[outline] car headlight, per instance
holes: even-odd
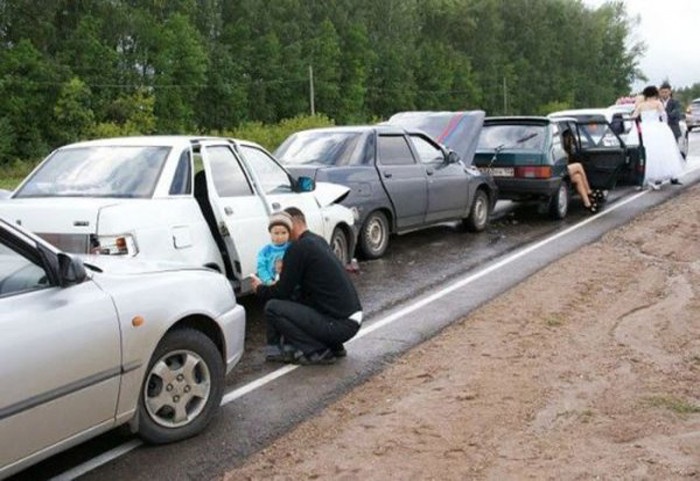
[[[94,236],[92,244],[92,253],[104,255],[123,255],[134,256],[138,254],[138,248],[135,238],[129,234],[123,234],[125,235],[103,236]]]

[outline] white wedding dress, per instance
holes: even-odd
[[[641,115],[641,120],[642,141],[646,152],[645,184],[650,185],[675,179],[682,175],[684,168],[684,161],[681,155],[673,133],[667,124],[660,116],[660,111],[655,110],[642,110]]]

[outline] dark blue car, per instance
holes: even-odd
[[[358,248],[363,258],[372,259],[381,257],[388,247],[390,234],[399,234],[447,221],[462,220],[467,229],[478,232],[485,229],[497,197],[497,189],[491,177],[482,174],[476,169],[464,162],[458,153],[443,146],[423,131],[385,124],[314,129],[295,133],[282,143],[274,154],[294,176],[309,176],[318,181],[332,182],[348,186],[352,189],[342,204],[354,209],[358,230]],[[461,138],[462,145],[475,145],[481,125],[472,130],[472,143]],[[447,121],[445,136],[452,132]],[[453,131],[458,122],[452,126]]]

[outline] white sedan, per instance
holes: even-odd
[[[240,294],[250,293],[249,276],[256,271],[258,250],[269,242],[268,219],[273,212],[294,206],[304,211],[310,229],[326,239],[343,262],[347,263],[354,249],[353,212],[337,203],[349,193],[348,187],[327,183],[316,183],[310,178],[296,180],[262,147],[252,142],[225,138],[180,136],[144,136],[95,140],[67,145],[53,152],[5,199],[0,199],[0,217],[23,226],[65,251],[69,252],[178,261],[211,268],[225,274]]]
[[[0,219],[0,376],[5,386],[0,392],[0,479],[47,457],[127,422],[147,442],[162,443],[184,439],[203,431],[220,404],[226,375],[240,359],[244,348],[245,314],[224,276],[203,268],[175,266],[171,263],[145,263],[129,259],[101,256],[71,257],[37,237]]]

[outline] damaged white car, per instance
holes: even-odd
[[[64,251],[179,261],[215,269],[226,275],[239,294],[250,293],[249,276],[255,272],[257,251],[270,240],[267,229],[269,214],[293,206],[303,210],[310,229],[325,238],[341,261],[348,262],[354,249],[353,212],[338,204],[348,193],[348,187],[326,183],[315,184],[311,178],[294,179],[265,149],[255,143],[227,138],[182,136],[144,136],[96,140],[67,145],[51,153],[13,192],[9,198],[0,200],[0,216],[31,230]]]

